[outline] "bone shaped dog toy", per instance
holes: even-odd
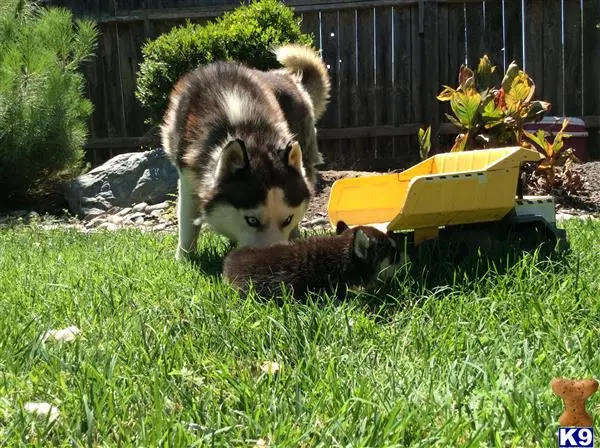
[[[573,380],[562,378],[556,378],[551,381],[551,387],[554,393],[562,398],[565,410],[559,419],[559,425],[569,427],[591,427],[593,423],[592,417],[587,412],[585,406],[586,400],[598,390],[598,382],[594,379]]]

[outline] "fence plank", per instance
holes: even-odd
[[[506,57],[506,68],[513,61],[517,62],[521,68],[523,67],[522,46],[522,13],[521,2],[516,0],[506,0],[504,2],[505,34],[504,45]]]
[[[352,88],[357,85],[356,39],[355,16],[355,11],[342,11],[340,14],[340,24],[338,32],[340,55],[340,59],[338,71],[338,80],[340,96],[339,100],[340,108],[340,127],[348,126],[357,122],[358,118],[352,116],[355,110],[350,100],[352,93]]]
[[[338,42],[339,48],[339,55],[340,59],[338,67],[338,83],[344,85],[354,85],[358,83],[356,41],[357,37],[356,32],[356,18],[355,11],[341,11],[339,18]]]
[[[393,114],[391,106],[392,103],[387,96],[388,90],[392,85],[393,72],[392,61],[393,44],[392,37],[392,8],[387,7],[377,9],[375,13],[375,44],[374,48],[375,54],[375,63],[376,67],[374,79],[377,95],[373,119],[375,124],[386,123]]]
[[[171,20],[150,20],[153,24],[154,32],[157,36],[168,33],[173,29],[177,27],[186,26],[186,19],[173,19]]]
[[[121,98],[122,94],[119,61],[117,49],[117,24],[102,27],[102,33],[99,39],[98,56],[101,62],[100,67],[102,74],[102,78],[105,86],[104,93],[104,117],[107,127],[107,133],[108,137],[121,136],[125,133]]]
[[[525,70],[534,81],[536,85],[536,94],[543,99],[544,92],[543,41],[544,32],[543,27],[543,8],[544,4],[543,0],[526,0],[525,9]]]
[[[483,39],[483,49],[490,59],[492,64],[496,66],[496,71],[498,78],[504,70],[503,61],[503,36],[502,32],[503,28],[502,19],[502,1],[498,0],[485,1]]]
[[[301,29],[303,33],[311,33],[314,37],[314,43],[316,48],[320,48],[320,27],[319,12],[308,12],[302,14],[301,19]]]
[[[247,3],[239,0],[154,0],[159,2],[159,8],[175,7],[180,8],[190,8],[199,6],[204,7],[210,6],[217,7],[230,6],[232,9],[240,5],[240,3]]]
[[[83,1],[79,0],[52,0],[48,2],[48,6],[64,7],[69,9],[78,16],[90,16],[97,17],[103,15],[105,16],[114,14],[115,7],[114,0],[87,0]]]
[[[555,0],[544,0],[543,9],[543,51],[541,57],[543,60],[543,84],[544,86],[543,95],[537,91],[537,87],[538,79],[534,78],[536,85],[536,98],[542,99],[551,103],[552,105],[550,113],[559,116],[564,114],[563,88],[563,64],[561,34],[562,30],[561,13],[561,4]]]
[[[322,126],[329,127],[337,126],[339,123],[339,117],[337,105],[338,73],[338,63],[339,59],[338,50],[338,21],[337,12],[323,12],[321,16],[322,48],[322,57],[328,68],[332,89],[331,101],[322,122]]]
[[[108,137],[106,122],[104,118],[105,114],[104,108],[105,88],[105,84],[102,76],[101,61],[98,56],[95,56],[83,65],[82,69],[86,82],[87,98],[92,102],[94,109],[89,121],[89,138],[94,139]]]
[[[464,5],[460,3],[458,4],[452,4],[448,6],[448,21],[449,25],[448,30],[449,53],[448,54],[448,81],[450,86],[456,86],[458,82],[458,73],[461,65],[465,63],[466,57],[466,45],[464,29],[465,25],[464,12]]]
[[[449,72],[449,48],[456,43],[450,43],[449,38],[449,16],[448,5],[438,5],[438,58],[439,62],[438,93],[439,93],[442,85],[450,85],[451,82]],[[443,108],[439,108],[440,118],[443,118]]]
[[[477,67],[480,57],[483,56],[484,48],[484,28],[485,24],[483,11],[483,2],[479,3],[470,3],[465,5],[466,11],[467,52],[467,56],[468,66],[474,69]]]
[[[128,13],[128,11],[145,7],[146,0],[119,0],[116,5],[115,16],[119,16]]]
[[[348,127],[357,122],[358,118],[354,116],[357,110],[354,106],[357,81],[356,46],[356,19],[354,10],[345,10],[339,12],[338,45],[339,50],[338,73],[338,96],[339,118],[339,127],[344,128]],[[342,156],[347,157],[356,153],[356,144],[352,141],[340,142]]]
[[[393,77],[392,54],[394,50],[393,45],[392,25],[393,15],[391,7],[385,7],[376,9],[375,51],[376,61],[375,84],[375,98],[374,125],[382,124],[393,125],[395,118],[395,102],[393,96]],[[379,137],[377,143],[380,157],[389,158],[394,158],[394,141],[393,137]]]
[[[411,18],[411,101],[412,107],[411,120],[415,122],[420,122],[424,120],[422,101],[422,94],[424,86],[423,79],[423,38],[420,32],[420,20],[418,8],[411,8],[410,12]]]
[[[424,85],[423,60],[424,55],[423,38],[420,29],[420,21],[423,16],[419,11],[419,7],[412,7],[410,10],[411,50],[410,67],[411,71],[410,100],[410,118],[412,122],[424,122],[424,117],[422,99]],[[415,148],[413,139],[404,139],[404,148],[402,152],[406,157],[410,157]]]
[[[321,17],[322,49],[322,57],[327,65],[331,83],[331,99],[324,116],[321,121],[321,125],[327,128],[339,126],[340,119],[338,105],[339,92],[338,85],[338,63],[339,59],[338,50],[338,14],[335,10],[331,12],[322,12]],[[336,142],[326,142],[320,146],[323,154],[326,159],[335,160],[337,164],[341,157],[340,151],[342,147]]]
[[[600,20],[600,2],[589,1],[591,2],[584,2],[583,27],[583,57],[584,79],[584,114],[589,116],[592,115],[600,116]],[[596,149],[600,150],[600,146]]]
[[[582,115],[582,68],[581,59],[582,55],[581,38],[581,12],[579,6],[579,2],[573,1],[564,1],[565,37],[564,49],[565,59],[564,79],[565,93],[565,113],[570,116],[578,116]]]
[[[395,54],[394,69],[394,83],[395,125],[400,126],[406,123],[410,123],[412,119],[411,94],[411,82],[412,66],[411,53],[412,49],[411,42],[411,7],[402,6],[394,8],[394,50]],[[403,136],[396,136],[394,139],[394,151],[395,159],[403,159],[410,152],[408,138]]]
[[[396,94],[394,102],[396,103],[396,117],[395,124],[401,124],[411,122],[412,118],[411,97],[411,88],[412,82],[411,77],[412,71],[411,48],[411,8],[405,7],[394,8],[394,49],[395,53],[394,76],[394,83]]]
[[[456,18],[459,18],[455,12],[460,8],[460,24],[464,24],[463,13],[463,3],[455,5],[442,4],[438,5],[438,34],[439,76],[438,89],[435,96],[441,91],[443,85],[455,85],[457,77],[458,68],[464,60],[464,26],[462,31],[463,40],[462,47],[463,51],[461,61],[459,58],[457,49],[461,45],[457,40],[457,35],[460,31],[461,25],[457,25]],[[447,121],[445,114],[449,112],[447,103],[438,102],[438,114],[440,122]],[[435,140],[439,148],[447,146],[444,142],[445,138],[439,134],[431,137]]]
[[[139,62],[141,62],[141,49],[144,39],[144,23],[117,24],[118,30],[118,44],[120,67],[120,74],[123,93],[123,102],[125,135],[130,136],[135,136],[144,134],[147,130],[148,126],[144,124],[144,113],[139,102],[135,96],[136,86],[136,78]]]
[[[437,135],[440,123],[439,110],[439,102],[436,97],[439,90],[439,79],[438,22],[438,5],[435,3],[426,3],[424,7],[424,23],[423,50],[424,48],[423,61],[424,79],[423,92],[424,96],[422,100],[424,109],[424,121],[432,126],[431,132],[434,137],[431,140],[432,151],[437,149]]]
[[[358,121],[355,125],[362,126],[373,125],[372,120],[374,108],[373,94],[374,80],[374,57],[373,46],[374,40],[373,9],[361,9],[357,11],[357,51],[360,56],[358,63],[358,79],[356,96],[357,100],[358,111],[357,115]],[[373,143],[372,139],[364,138],[357,141],[357,157],[356,162],[377,157],[377,147]]]

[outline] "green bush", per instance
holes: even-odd
[[[168,96],[173,85],[183,74],[211,61],[220,60],[237,60],[257,68],[266,69],[278,66],[271,49],[277,45],[287,43],[296,43],[312,45],[313,39],[312,35],[302,34],[299,23],[292,10],[277,0],[258,0],[247,6],[241,6],[212,22],[202,25],[188,23],[184,26],[178,27],[146,44],[143,49],[144,60],[140,66],[137,78],[137,97],[150,113],[149,123],[156,124],[161,120],[168,103]]]
[[[20,1],[13,12],[0,16],[0,187],[5,197],[24,192],[35,183],[79,168],[83,159],[83,145],[87,136],[87,121],[92,111],[92,104],[84,96],[84,79],[79,70],[79,65],[92,54],[97,38],[96,26],[90,21],[74,21],[70,11],[60,8],[42,8]]]

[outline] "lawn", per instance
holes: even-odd
[[[217,276],[174,262],[175,235],[160,235],[133,230],[84,234],[67,230],[41,230],[33,226],[0,230],[0,446],[249,446],[265,444],[281,447],[314,446],[543,446],[556,446],[557,420],[563,409],[560,399],[552,394],[549,384],[554,376],[586,377],[600,374],[600,222],[565,222],[573,250],[568,263],[548,264],[528,256],[504,273],[459,271],[451,282],[424,283],[402,273],[376,297],[357,292],[342,303],[325,298],[301,304],[286,300],[281,303],[240,297],[223,286]],[[23,411],[25,402],[45,401],[58,406],[60,417],[51,425]],[[41,341],[43,332],[73,325],[81,329],[81,337],[71,342]],[[216,267],[226,248],[225,241],[206,233],[200,243]],[[598,422],[600,414],[599,392],[588,401],[588,409]],[[279,370],[269,373],[260,369],[264,361],[279,362]]]

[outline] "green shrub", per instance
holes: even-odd
[[[6,17],[6,16],[10,15],[14,15],[14,14],[16,10],[19,6],[19,0],[2,0],[0,3],[0,18]]]
[[[72,14],[66,9],[58,8],[44,9],[21,2],[15,13],[0,16],[0,189],[9,196],[26,191],[34,183],[79,168],[83,157],[83,145],[87,136],[87,121],[92,111],[92,105],[84,96],[84,79],[78,69],[80,64],[91,55],[97,39],[96,25],[88,21],[73,22]]]
[[[313,40],[312,35],[302,34],[299,23],[292,10],[277,0],[258,0],[247,6],[241,6],[212,22],[202,25],[188,23],[184,26],[178,27],[146,44],[143,49],[144,60],[140,66],[137,78],[137,97],[150,113],[149,123],[156,124],[161,120],[168,103],[168,96],[173,85],[183,74],[196,68],[201,65],[217,60],[238,60],[256,68],[265,69],[276,67],[277,63],[271,49],[277,45],[290,42],[311,45]]]

